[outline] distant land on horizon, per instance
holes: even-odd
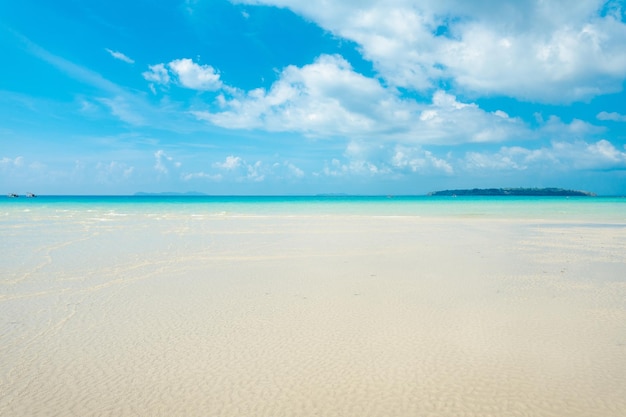
[[[429,196],[580,196],[593,197],[597,195],[591,192],[558,188],[497,188],[481,189],[476,188],[472,189],[461,189],[436,191],[428,193]]]
[[[598,196],[594,193],[585,191],[556,188],[474,188],[472,189],[458,189],[434,191],[426,194],[428,196],[578,196],[593,197]],[[136,192],[133,196],[177,196],[181,197],[190,196],[213,196],[213,195],[195,191],[179,192],[170,192]],[[340,197],[361,196],[343,193],[325,193],[323,194],[315,194],[314,197]]]

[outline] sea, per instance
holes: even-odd
[[[626,223],[626,197],[470,196],[336,196],[190,196],[150,195],[146,196],[39,196],[32,198],[0,198],[0,222],[34,219],[42,220],[49,216],[69,218],[73,216],[109,219],[115,216],[135,215],[200,216],[228,216],[232,217],[251,216],[408,216],[428,218],[493,219],[584,222],[609,225]]]

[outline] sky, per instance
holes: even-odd
[[[508,187],[555,187],[585,190],[604,195],[626,195],[626,0],[479,0],[108,0],[1,0],[0,13],[0,193],[77,194],[132,194],[136,192],[198,192],[223,195],[301,195],[333,193],[378,195],[422,194],[441,189]]]

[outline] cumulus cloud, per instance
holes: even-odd
[[[183,164],[174,160],[174,158],[166,154],[164,150],[158,150],[154,153],[155,161],[154,169],[158,172],[162,174],[169,174],[171,167],[178,168]]]
[[[169,73],[164,64],[159,64],[149,66],[149,71],[143,72],[142,75],[147,81],[153,82],[159,84],[167,85],[170,81],[170,77]]]
[[[106,51],[114,58],[118,60],[120,60],[130,64],[133,64],[135,61],[124,54],[120,52],[111,50],[112,49],[105,48]]]
[[[248,180],[256,182],[264,181],[268,169],[264,165],[260,160],[253,163],[248,163],[240,157],[230,155],[232,156],[227,156],[223,162],[217,162],[212,165],[222,171],[223,171],[224,175],[228,174],[236,180],[239,181]]]
[[[455,171],[453,164],[449,155],[437,156],[432,152],[419,146],[377,143],[352,141],[347,145],[342,158],[334,158],[326,162],[321,170],[313,175],[319,176],[340,177],[361,176],[396,179],[400,177],[405,177],[417,175],[435,176],[444,175],[452,175]]]
[[[220,89],[222,86],[219,73],[210,65],[200,65],[195,63],[190,59],[179,59],[170,62],[168,66],[173,73],[177,76],[179,81],[182,86],[191,89],[213,91]]]
[[[372,0],[365,1],[341,0],[325,3],[323,7],[306,0],[238,0],[239,3],[258,4],[286,7],[339,36],[356,42],[365,58],[371,61],[380,75],[388,84],[416,90],[431,89],[440,80],[451,80],[456,87],[468,93],[506,95],[529,100],[554,103],[585,100],[600,94],[620,91],[626,72],[626,28],[619,7],[605,7],[605,1],[572,2],[565,0],[543,1],[539,0],[470,2],[463,0]]]
[[[607,121],[626,122],[626,115],[615,112],[607,112],[603,111],[603,112],[598,113],[597,118],[599,120]]]
[[[292,162],[288,161],[279,161],[269,162],[260,160],[253,163],[250,163],[238,156],[230,155],[223,160],[212,163],[213,172],[201,171],[181,174],[181,179],[185,181],[198,180],[203,180],[215,182],[219,182],[223,180],[233,180],[239,182],[261,182],[268,178],[275,180],[281,180],[292,181],[301,179],[305,176],[305,172]]]
[[[362,176],[377,176],[387,174],[391,171],[387,162],[388,156],[388,148],[383,144],[377,144],[369,142],[351,140],[344,151],[344,155],[347,162],[338,166],[338,160],[333,160],[332,163],[335,167],[340,167],[340,171],[336,171],[331,174],[333,176],[339,176],[340,172],[344,174],[354,174]]]
[[[162,85],[168,85],[172,80],[177,81],[179,85],[185,88],[203,91],[216,91],[223,87],[219,74],[211,65],[200,65],[187,58],[173,60],[167,64],[161,63],[154,65],[150,65],[148,71],[142,73],[145,80]]]
[[[573,169],[592,170],[605,170],[626,169],[626,152],[620,150],[607,140],[603,139],[592,143],[581,140],[571,142],[565,141],[555,141],[548,147],[543,147],[536,149],[530,149],[522,147],[502,147],[496,152],[467,152],[464,161],[465,168],[472,171],[483,170],[508,170],[521,171],[533,168],[539,168],[567,170]]]
[[[373,128],[374,121],[370,116],[374,107],[383,105],[384,99],[393,99],[376,80],[370,79],[352,71],[349,63],[339,56],[322,55],[312,64],[302,67],[288,66],[281,72],[279,80],[273,84],[269,91],[258,89],[247,92],[238,92],[232,97],[220,96],[219,101],[223,111],[215,113],[203,112],[193,112],[197,117],[207,120],[217,125],[230,128],[261,128],[273,131],[297,131],[315,135],[325,135],[360,131]]]
[[[413,134],[421,137],[420,143],[447,144],[469,142],[496,142],[527,137],[531,134],[521,119],[509,117],[504,111],[487,112],[479,108],[476,104],[459,102],[455,96],[442,91],[438,91],[433,94],[432,103],[423,109],[419,116],[419,123],[414,124]]]
[[[549,117],[547,121],[543,121],[542,117],[538,117],[538,120],[541,124],[538,133],[542,136],[554,139],[563,139],[565,140],[574,138],[579,139],[599,134],[605,131],[605,128],[600,126],[596,126],[579,119],[574,119],[569,123],[564,122],[558,117],[553,115]]]
[[[545,149],[533,150],[517,146],[512,147],[502,147],[499,151],[494,153],[484,152],[467,152],[465,156],[465,167],[470,170],[475,171],[510,170],[523,171],[534,165],[543,164],[558,163],[558,160],[552,151]]]
[[[214,164],[217,168],[218,168],[230,171],[234,170],[238,168],[242,165],[242,159],[239,157],[231,156],[227,156],[224,162],[218,162]]]
[[[379,80],[358,74],[345,59],[336,55],[321,55],[313,63],[302,67],[288,66],[280,73],[279,78],[269,90],[257,89],[247,92],[235,91],[230,95],[222,94],[218,97],[219,111],[192,111],[196,117],[222,127],[238,129],[262,129],[270,131],[290,131],[318,137],[348,136],[353,137],[386,138],[417,143],[445,144],[471,142],[495,142],[520,137],[527,134],[527,128],[521,120],[510,117],[502,111],[492,113],[486,112],[474,104],[461,102],[453,95],[440,91],[435,92],[430,103],[421,103],[414,100],[401,98],[396,89],[384,87]]]
[[[601,140],[593,143],[588,143],[584,141],[568,142],[557,142],[553,144],[554,152],[560,157],[561,161],[578,169],[602,170],[621,169],[626,169],[626,152],[618,150],[613,144],[606,140]]]
[[[454,173],[454,170],[451,164],[447,161],[441,158],[434,156],[432,152],[424,150],[420,148],[408,148],[404,146],[396,146],[394,153],[391,159],[391,163],[393,167],[403,170],[408,170],[411,172],[418,172],[422,173],[427,172],[440,171],[446,174],[450,175]]]

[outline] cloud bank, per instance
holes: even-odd
[[[511,117],[501,111],[491,113],[480,109],[476,104],[459,102],[454,96],[442,91],[435,92],[430,103],[421,103],[414,99],[402,98],[397,90],[383,86],[379,80],[358,74],[345,59],[337,55],[321,55],[313,63],[302,67],[288,66],[280,74],[278,79],[269,90],[255,89],[247,92],[233,89],[218,96],[218,111],[198,110],[191,112],[198,118],[219,126],[231,129],[260,129],[275,132],[297,132],[314,137],[375,137],[413,143],[448,144],[471,142],[496,142],[520,137],[528,133],[522,121]]]
[[[543,1],[539,0],[470,2],[463,0],[372,0],[364,1],[340,0],[324,3],[323,8],[317,3],[304,0],[237,0],[240,4],[273,6],[288,8],[339,37],[356,42],[365,58],[371,61],[379,75],[390,85],[421,91],[435,88],[439,80],[449,80],[459,92],[478,95],[501,95],[547,103],[565,103],[589,99],[597,95],[620,91],[626,74],[626,28],[623,11],[618,2],[594,0],[573,3],[566,0]]]

